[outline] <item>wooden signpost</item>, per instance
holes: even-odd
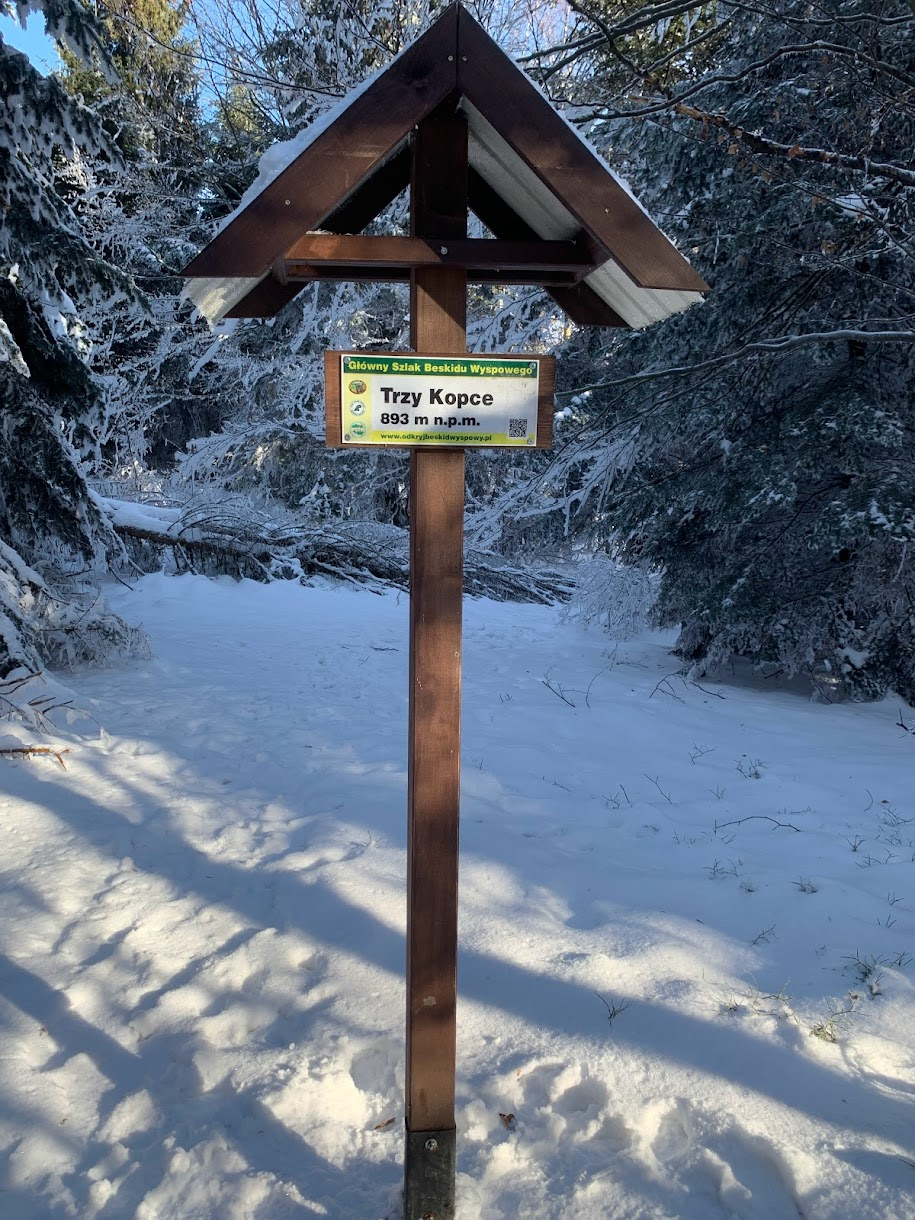
[[[554,369],[553,358],[468,358],[466,347],[467,269],[417,261],[410,276],[411,354],[326,353],[326,432],[328,445],[346,446],[379,443],[410,446],[410,583],[408,789],[405,1217],[454,1216],[456,1001],[465,445],[546,446],[551,443]],[[428,237],[432,249],[466,242],[468,217],[468,141],[466,120],[452,108],[437,110],[417,125],[411,140],[411,233],[409,255]]]
[[[707,286],[588,147],[458,3],[453,5],[398,59],[353,98],[187,267],[191,296],[211,318],[272,316],[309,282],[324,279],[410,280],[411,353],[326,353],[327,445],[341,448],[380,445],[410,448],[410,663],[407,896],[405,1220],[450,1220],[454,1217],[456,992],[464,475],[464,448],[476,446],[547,448],[551,442],[554,361],[538,355],[471,356],[466,349],[467,282],[540,283],[579,325],[642,326],[696,303]],[[412,207],[409,237],[364,236],[359,233],[408,185]],[[470,210],[483,221],[493,238],[467,238]]]

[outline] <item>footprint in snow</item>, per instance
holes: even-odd
[[[675,1189],[695,1197],[715,1197],[720,1206],[722,1215],[737,1220],[794,1220],[805,1215],[797,1200],[791,1171],[785,1156],[767,1140],[743,1130],[738,1124],[705,1112],[681,1097],[672,1103],[660,1102],[646,1108],[636,1123],[640,1139],[636,1155],[654,1175],[658,1173]]]

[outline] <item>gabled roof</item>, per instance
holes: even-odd
[[[182,272],[195,279],[187,293],[208,317],[273,315],[302,288],[272,272],[302,236],[313,232],[358,233],[409,183],[409,133],[442,104],[461,109],[469,126],[470,206],[498,239],[586,242],[593,253],[592,270],[573,286],[551,288],[552,294],[573,319],[588,324],[643,326],[694,305],[709,287],[651,220],[627,188],[460,4],[454,4],[396,59],[290,144],[285,157],[280,146],[266,154],[274,169],[260,180],[211,243]]]

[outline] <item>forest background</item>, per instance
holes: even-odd
[[[529,289],[474,288],[468,342],[475,351],[554,351],[559,358],[555,449],[550,453],[472,452],[468,465],[468,589],[500,597],[574,597],[577,610],[622,636],[645,619],[681,627],[677,651],[695,676],[745,656],[770,676],[805,674],[825,697],[879,698],[891,689],[915,701],[915,165],[915,3],[905,0],[748,0],[738,3],[609,0],[511,5],[485,0],[467,6],[621,175],[715,291],[703,305],[643,332],[576,329],[543,294]],[[0,37],[0,668],[2,707],[39,724],[50,699],[41,673],[144,648],[142,635],[104,607],[105,581],[162,566],[279,579],[405,582],[408,481],[402,454],[324,450],[322,354],[325,348],[407,347],[407,292],[394,285],[308,286],[275,320],[225,322],[212,331],[181,298],[180,271],[238,202],[271,144],[291,138],[424,30],[442,6],[408,0],[0,0],[10,17],[40,11],[63,56],[60,71],[45,77]],[[378,223],[378,231],[405,232],[408,201],[398,198]]]

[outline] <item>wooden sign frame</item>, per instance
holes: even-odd
[[[536,431],[536,442],[533,446],[489,443],[478,446],[468,445],[467,448],[495,448],[528,452],[533,449],[552,448],[556,359],[552,356],[515,353],[483,353],[480,358],[532,362],[539,364],[539,386]],[[337,351],[325,351],[325,412],[326,446],[330,448],[352,449],[357,448],[379,449],[397,448],[410,450],[419,446],[411,442],[386,441],[383,446],[377,443],[344,442],[342,434],[342,414],[341,357],[348,355],[363,357],[372,356],[372,352],[364,350],[359,352]],[[423,357],[444,360],[453,359],[468,360],[468,353],[466,349],[458,352],[422,352]],[[388,357],[402,357],[406,360],[416,359],[418,353],[414,351],[385,352],[376,353]],[[433,442],[421,447],[441,449],[466,447]]]

